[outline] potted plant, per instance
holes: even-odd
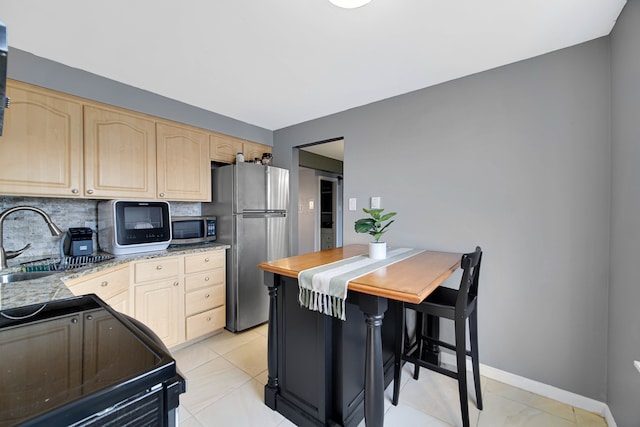
[[[355,222],[355,231],[358,233],[367,233],[374,237],[374,241],[369,243],[369,257],[375,259],[382,259],[386,258],[386,243],[378,241],[394,221],[395,220],[389,220],[398,213],[394,212],[383,214],[384,209],[363,209],[363,211],[371,216],[360,219]]]

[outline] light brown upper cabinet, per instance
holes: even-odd
[[[84,105],[85,197],[108,198],[133,198],[154,199],[156,195],[156,145],[155,122],[146,116],[128,112],[124,110],[103,106]]]
[[[77,99],[49,90],[15,81],[8,80],[7,92],[11,99],[11,106],[5,112],[4,134],[0,139],[0,194],[64,197],[79,197],[83,195],[82,160],[83,147],[82,120],[82,104]]]
[[[211,165],[209,157],[209,140],[207,134],[197,131],[193,128],[164,123],[157,123],[157,194],[159,199],[190,201],[211,201]]]
[[[0,194],[13,195],[102,199],[132,198],[137,199],[161,199],[171,201],[211,201],[210,160],[234,164],[237,152],[244,151],[246,160],[261,159],[264,152],[271,152],[271,147],[187,125],[69,95],[9,79],[7,86],[12,105],[5,113],[4,135],[0,139]]]
[[[215,133],[210,135],[210,152],[211,160],[223,163],[235,163],[236,154],[243,151],[243,140],[226,135]]]
[[[243,152],[245,161],[253,161],[255,158],[262,159],[263,153],[272,153],[272,147],[270,146],[240,139],[227,135],[215,133],[210,135],[210,150],[211,160],[223,163],[235,163],[237,152]]]
[[[253,160],[257,158],[261,160],[263,153],[271,153],[273,147],[249,141],[244,141],[243,146],[243,151],[245,160],[249,161]]]

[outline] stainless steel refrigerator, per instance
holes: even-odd
[[[218,167],[212,170],[212,203],[202,203],[202,215],[213,215],[217,216],[217,241],[232,246],[227,255],[226,329],[236,333],[268,321],[268,289],[264,286],[263,271],[256,266],[262,262],[289,257],[288,209],[289,201],[289,170],[249,163],[240,164]]]

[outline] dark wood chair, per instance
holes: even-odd
[[[395,356],[394,389],[392,403],[396,406],[399,398],[401,369],[404,361],[414,364],[414,379],[418,379],[420,366],[448,376],[458,381],[463,427],[469,427],[466,366],[466,355],[471,357],[476,396],[476,405],[481,411],[482,405],[478,355],[477,308],[478,285],[482,254],[481,247],[476,247],[476,251],[462,255],[461,266],[463,272],[459,290],[439,287],[420,304],[401,303],[397,308],[401,310],[395,336],[401,338],[396,341]],[[424,315],[431,316],[434,322],[439,322],[440,317],[453,320],[455,325],[455,344],[441,341],[437,332],[432,336],[428,336],[423,333]],[[452,371],[422,357],[425,344],[431,348],[444,347],[454,351],[456,355],[457,371]],[[416,310],[416,342],[405,347],[406,331],[406,309]],[[466,322],[469,318],[470,351],[466,347]],[[438,330],[437,324],[433,331]]]

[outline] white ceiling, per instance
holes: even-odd
[[[335,141],[327,142],[310,146],[307,146],[300,149],[307,151],[327,157],[341,161],[344,160],[344,140],[340,139]]]
[[[115,0],[104,1],[70,0],[0,0],[0,20],[7,25],[9,46],[258,126],[274,130],[591,40],[609,34],[625,3],[620,0],[374,0],[367,6],[352,10],[339,9],[325,0]]]

